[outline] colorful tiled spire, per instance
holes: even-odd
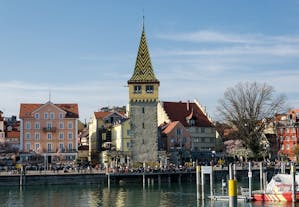
[[[138,51],[136,62],[135,66],[134,73],[128,83],[158,83],[159,85],[159,81],[155,76],[152,66],[149,51],[147,46],[146,37],[144,29],[144,23],[143,26],[141,38]]]

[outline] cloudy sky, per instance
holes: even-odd
[[[105,106],[119,106],[128,104],[128,90],[126,83],[133,73],[142,26],[142,16],[145,15],[145,29],[152,62],[156,75],[160,82],[160,101],[184,101],[196,99],[207,108],[208,113],[214,118],[218,101],[223,95],[225,89],[243,81],[256,81],[272,85],[278,94],[285,93],[289,107],[299,108],[299,91],[296,86],[299,82],[299,0],[286,0],[282,1],[260,0],[241,1],[237,0],[215,1],[190,0],[186,1],[160,0],[105,1],[95,0],[82,1],[76,0],[29,0],[23,1],[12,0],[8,1],[0,1],[0,108],[7,116],[18,115],[20,103],[46,103],[49,99],[49,91],[51,91],[51,101],[55,103],[78,103],[81,121],[88,120],[93,111]]]

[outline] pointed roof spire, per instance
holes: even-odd
[[[144,15],[143,17],[142,28],[142,32],[139,47],[133,76],[131,78],[128,82],[129,83],[148,82],[151,83],[159,83],[159,81],[155,76],[152,66],[148,47],[147,45],[145,32],[144,27]]]

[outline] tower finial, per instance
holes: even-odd
[[[142,10],[142,28],[144,31],[144,22],[145,18],[144,13],[144,7]]]

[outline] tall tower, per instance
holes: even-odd
[[[147,46],[146,37],[143,24],[141,37],[134,72],[130,80],[128,80],[129,92],[129,116],[131,123],[132,156],[132,160],[140,162],[157,161],[158,157],[158,147],[157,143],[158,139],[158,135],[157,106],[158,100],[159,80],[155,76],[152,66],[148,48]]]

